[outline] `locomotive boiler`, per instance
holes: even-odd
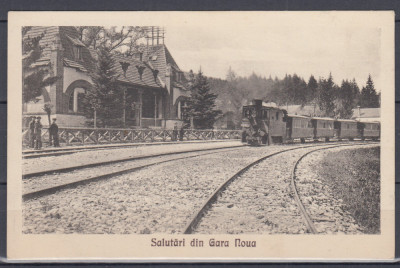
[[[243,130],[242,135],[242,141],[254,145],[277,143],[283,143],[286,129],[286,111],[277,107],[269,106],[265,105],[261,100],[253,100],[251,105],[245,106],[243,108],[243,113],[242,126]]]

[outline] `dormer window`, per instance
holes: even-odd
[[[138,65],[135,67],[139,70],[138,71],[140,78],[140,80],[142,80],[142,76],[145,68],[145,66],[142,66]]]
[[[176,71],[173,72],[173,77],[174,81],[179,82],[181,82],[182,78],[182,72]]]
[[[80,46],[74,46],[73,49],[74,54],[74,58],[77,60],[82,60],[82,47]]]

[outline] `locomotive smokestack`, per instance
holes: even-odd
[[[252,102],[252,105],[258,106],[262,106],[262,100],[256,99],[255,98]]]

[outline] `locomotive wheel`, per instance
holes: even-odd
[[[268,135],[264,135],[264,137],[263,135],[261,141],[262,143],[263,144],[267,144],[268,140]]]

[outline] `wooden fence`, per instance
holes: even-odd
[[[59,141],[63,146],[68,145],[100,144],[123,143],[146,142],[164,142],[178,140],[180,139],[179,131],[175,133],[173,130],[167,129],[117,129],[85,128],[59,128]],[[241,130],[199,130],[185,129],[183,135],[182,140],[186,141],[191,140],[217,140],[240,139],[241,135]],[[48,128],[42,128],[42,141],[44,145],[49,142],[49,133]],[[23,129],[23,141],[24,145],[29,145],[29,129]]]

